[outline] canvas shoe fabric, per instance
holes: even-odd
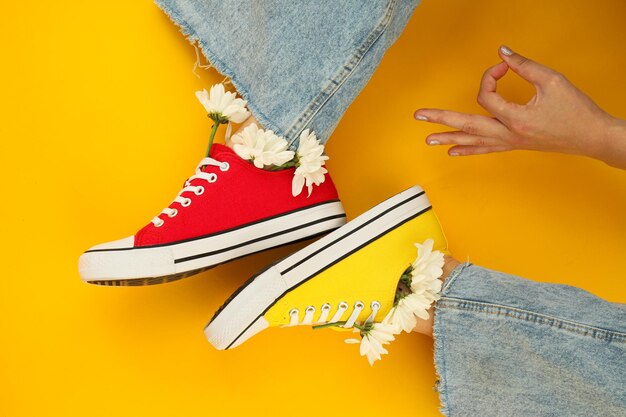
[[[327,173],[323,183],[315,187],[310,197],[304,192],[294,198],[291,186],[295,168],[273,171],[258,168],[240,157],[227,146],[214,143],[209,157],[202,160],[193,175],[185,182],[184,187],[171,204],[133,236],[95,246],[86,251],[79,259],[79,271],[83,282],[104,285],[142,285],[162,283],[189,276],[225,262],[260,251],[325,234],[345,224],[345,213],[332,180]]]
[[[421,187],[415,186],[384,201],[335,231],[263,270],[240,287],[216,313],[205,329],[205,334],[211,344],[218,349],[228,349],[237,346],[268,327],[323,324],[341,321],[347,321],[342,327],[348,329],[356,322],[361,325],[368,321],[381,322],[392,308],[399,280],[405,270],[415,261],[417,253],[414,243],[434,239],[434,250],[446,252],[447,242],[429,201]]]

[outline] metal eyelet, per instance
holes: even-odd
[[[313,306],[309,306],[306,308],[306,312],[309,312],[314,313],[315,311],[315,307]]]
[[[364,308],[364,303],[360,301],[357,301],[355,304],[355,308],[362,309]]]
[[[176,216],[178,214],[178,210],[176,209],[172,209],[172,211],[166,215],[168,215],[168,217],[172,218]]]
[[[195,195],[199,196],[203,194],[205,192],[205,188],[203,186],[199,186],[194,190]]]
[[[348,303],[341,301],[343,302],[340,302],[338,307],[340,308],[338,309],[342,309],[344,310],[348,308],[349,307]]]
[[[322,305],[321,310],[324,311],[330,311],[331,309],[331,305],[327,303],[326,303]]]
[[[164,222],[162,219],[158,219],[161,221],[159,223],[155,224],[155,227],[159,227],[163,226]]]
[[[220,170],[224,172],[229,170],[230,166],[231,165],[227,162],[222,162],[222,163],[219,168],[220,168]]]
[[[213,183],[216,182],[217,178],[217,175],[214,173],[210,173],[209,176],[209,178],[207,179],[209,183]]]
[[[381,306],[379,302],[377,301],[373,301],[371,304],[371,308],[374,309],[380,309],[380,305]]]
[[[187,207],[191,205],[192,200],[190,198],[186,198],[188,199],[182,201],[181,204],[183,207]]]
[[[290,309],[289,315],[292,316],[297,316],[299,314],[299,310],[295,308],[291,310]]]

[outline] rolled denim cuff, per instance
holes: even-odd
[[[626,305],[605,301],[581,289],[566,285],[541,283],[467,264],[459,265],[444,283],[441,299],[436,303],[433,334],[435,339],[435,364],[438,375],[438,387],[443,414],[448,416],[557,415],[577,416],[600,415],[626,415],[626,397],[624,390],[626,369]]]

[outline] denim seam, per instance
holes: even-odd
[[[267,116],[259,109],[251,98],[247,90],[238,79],[236,74],[215,55],[205,42],[200,39],[195,30],[179,12],[175,8],[170,5],[168,0],[156,0],[155,2],[159,8],[161,8],[174,24],[179,27],[180,31],[192,45],[197,42],[202,52],[209,62],[219,73],[228,77],[237,91],[247,102],[247,106],[256,119],[257,119],[263,128],[272,130],[279,135],[283,135],[282,130]]]
[[[344,65],[342,70],[334,77],[330,79],[330,81],[324,89],[313,100],[303,111],[292,126],[288,128],[285,136],[289,143],[289,146],[292,147],[298,136],[337,91],[356,69],[363,58],[385,31],[392,19],[391,19],[395,5],[395,0],[390,0],[384,15],[379,22]]]
[[[442,296],[444,296],[450,291],[452,286],[456,280],[466,269],[472,265],[471,263],[467,262],[456,267],[449,276],[445,279],[443,288],[441,292]]]
[[[447,377],[446,373],[447,367],[445,357],[445,347],[443,318],[439,313],[437,307],[434,312],[433,338],[434,340],[434,364],[439,383],[437,388],[439,393],[440,405],[440,412],[447,417],[451,416],[451,411],[447,385]]]
[[[443,317],[439,313],[439,306],[441,299],[436,302],[434,312],[433,336],[434,342],[434,363],[439,382],[438,387],[439,397],[441,406],[439,411],[444,415],[450,417],[452,414],[447,386],[447,377],[446,373],[447,367],[445,357],[445,345]],[[445,280],[441,293],[442,297],[446,294],[459,276],[472,264],[467,262],[456,267]]]
[[[541,324],[560,329],[581,335],[611,342],[626,343],[626,333],[600,328],[551,316],[513,307],[490,303],[481,302],[473,300],[460,299],[452,297],[442,297],[437,303],[438,308],[450,308],[463,311],[471,311],[495,315],[500,315],[530,322]]]

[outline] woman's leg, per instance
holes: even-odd
[[[249,109],[262,126],[284,137],[294,149],[303,130],[312,129],[323,142],[328,138],[349,104],[364,86],[387,49],[396,39],[411,15],[418,0],[390,0],[386,2],[354,0],[294,2],[287,0],[244,1],[156,0],[192,41],[198,43],[213,66],[228,77],[248,102]],[[310,164],[314,172],[295,173],[295,168],[271,171],[249,164],[231,149],[220,145],[211,148],[210,159],[202,161],[172,203],[132,236],[91,247],[78,261],[82,280],[101,285],[144,285],[162,283],[196,274],[210,267],[263,250],[328,233],[345,223],[345,213],[331,178],[321,166],[322,158]]]
[[[425,321],[415,329],[424,334],[435,334],[435,361],[439,377],[438,385],[444,414],[454,416],[593,416],[626,416],[626,305],[607,302],[583,290],[570,286],[535,282],[468,264],[457,266],[444,282],[441,298],[435,306],[434,326]]]
[[[366,84],[386,51],[400,35],[419,0],[362,1],[358,0],[293,2],[288,0],[265,0],[259,3],[240,0],[220,1],[182,0],[155,0],[158,4],[193,42],[198,42],[207,59],[221,73],[229,77],[237,90],[247,101],[252,114],[264,128],[271,129],[295,146],[300,133],[307,128],[312,129],[322,141],[326,141],[349,105]]]

